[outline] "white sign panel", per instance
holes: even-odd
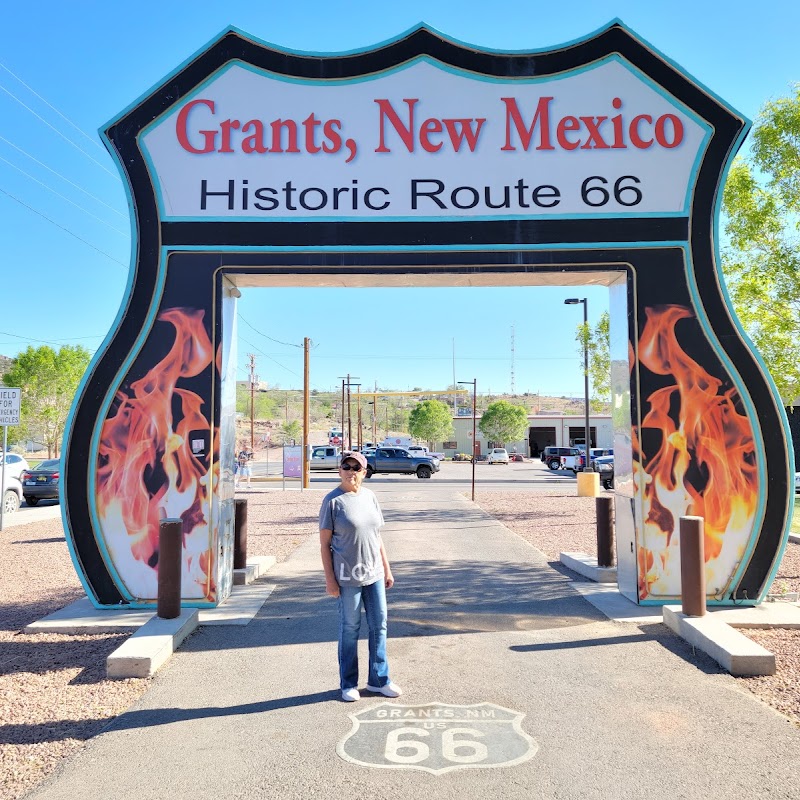
[[[15,426],[20,424],[21,388],[14,388],[0,387],[0,426]]]
[[[707,125],[617,55],[550,79],[480,79],[424,58],[372,78],[338,82],[289,79],[238,63],[229,64],[206,84],[184,98],[145,132],[141,143],[156,185],[163,219],[281,220],[500,219],[687,214],[697,167],[710,132]]]

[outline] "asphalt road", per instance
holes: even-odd
[[[402,697],[391,701],[364,689],[366,641],[360,643],[362,700],[348,705],[340,700],[336,662],[337,603],[323,592],[318,541],[311,537],[263,579],[275,587],[255,619],[245,626],[205,626],[192,635],[153,681],[150,691],[26,798],[32,800],[135,798],[139,800],[306,800],[310,798],[363,797],[372,800],[642,800],[713,797],[787,800],[797,795],[800,731],[660,624],[615,623],[599,613],[534,548],[468,501],[460,490],[429,480],[387,478],[397,489],[380,498],[387,521],[384,533],[397,583],[389,593],[389,654],[392,678],[405,689]],[[30,736],[60,736],[57,725],[31,722]]]
[[[570,471],[552,471],[537,459],[525,462],[513,462],[507,465],[490,465],[478,462],[475,467],[476,492],[482,487],[494,490],[550,490],[576,486],[576,476]],[[387,488],[407,484],[415,490],[428,491],[446,487],[462,489],[471,487],[472,477],[472,465],[468,462],[452,462],[446,461],[441,463],[441,469],[428,480],[419,479],[414,475],[374,475],[366,484],[372,488]],[[338,483],[338,473],[333,471],[311,473],[311,488],[323,488],[327,485],[333,486]]]

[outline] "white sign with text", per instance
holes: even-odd
[[[5,426],[15,426],[20,424],[21,396],[21,388],[16,388],[0,387],[0,425]]]
[[[675,99],[656,87],[618,55],[551,79],[486,79],[449,68],[423,57],[397,70],[354,81],[299,81],[236,63],[227,64],[213,79],[181,100],[142,135],[143,149],[156,186],[163,219],[237,219],[248,220],[510,218],[688,214],[695,173],[711,131]]]

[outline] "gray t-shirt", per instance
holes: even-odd
[[[376,497],[372,491],[362,486],[357,493],[343,491],[339,486],[325,497],[320,510],[319,528],[333,530],[331,543],[334,571],[337,582],[342,586],[363,586],[371,584],[385,576],[380,551],[381,539],[379,529],[386,525]]]

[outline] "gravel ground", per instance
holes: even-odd
[[[596,554],[594,499],[559,495],[546,496],[538,494],[481,490],[475,500],[480,507],[545,554],[550,561],[557,561],[560,552],[578,551],[588,554]],[[742,630],[750,638],[775,654],[777,670],[774,676],[735,679],[765,702],[789,717],[795,723],[800,725],[800,630],[776,630]],[[789,543],[771,590],[775,594],[800,592],[800,544]]]
[[[61,608],[84,594],[69,557],[60,519],[50,521],[9,527],[0,534],[0,562],[5,566],[0,575],[0,800],[16,800],[44,779],[65,758],[102,729],[146,691],[150,684],[148,679],[108,680],[104,677],[106,657],[126,639],[126,635],[28,635],[18,632],[26,625]],[[253,489],[239,494],[248,499],[248,552],[253,555],[273,555],[281,562],[310,535],[316,535],[319,506],[325,491],[269,492]]]
[[[68,636],[18,633],[27,624],[58,609],[84,594],[69,559],[60,520],[10,527],[0,535],[0,562],[6,567],[0,575],[0,800],[16,800],[50,774],[60,761],[105,727],[109,720],[129,707],[150,686],[147,679],[105,680],[105,658],[127,638],[119,635]],[[562,550],[594,551],[594,503],[593,499],[517,492],[480,491],[478,505],[554,560]],[[274,555],[280,562],[310,536],[316,536],[318,508],[325,491],[283,492],[254,488],[238,494],[248,499],[248,550],[251,555]],[[742,683],[770,704],[800,724],[800,631],[766,631],[749,634],[777,655],[778,675],[768,678],[741,679]],[[800,591],[800,545],[789,545],[776,584],[787,591]]]

